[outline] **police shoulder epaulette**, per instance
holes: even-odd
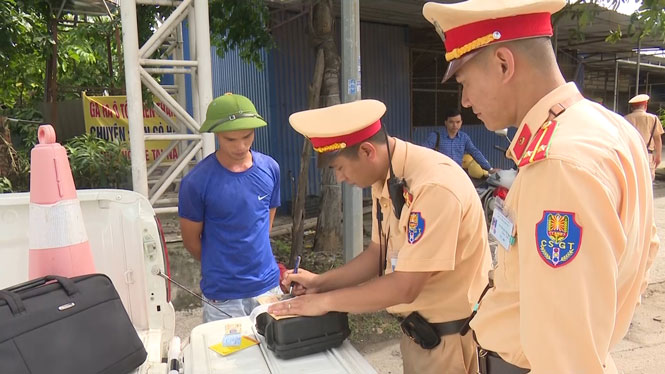
[[[413,195],[405,185],[403,188],[403,196],[407,205],[407,207],[410,207],[413,202]]]
[[[557,121],[551,120],[542,126],[536,133],[526,151],[523,155],[518,166],[521,167],[547,158],[551,139],[557,125]]]

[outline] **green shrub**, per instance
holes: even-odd
[[[14,145],[17,150],[31,150],[38,141],[38,133],[39,123],[34,123],[43,121],[43,118],[40,112],[36,109],[32,107],[28,107],[24,108],[16,108],[10,111],[9,115],[14,118],[20,119],[26,121],[12,121],[9,126],[13,139],[20,140],[14,142]]]
[[[9,193],[13,192],[12,187],[11,181],[6,177],[0,177],[0,193]]]
[[[107,141],[90,134],[84,134],[68,140],[64,146],[67,150],[74,180],[78,188],[130,188],[131,166],[129,159],[124,155],[128,150],[124,143]]]
[[[29,190],[30,153],[30,151],[25,149],[16,149],[14,157],[13,169],[11,169],[7,178],[12,187],[12,191],[5,191],[8,192],[24,192]]]

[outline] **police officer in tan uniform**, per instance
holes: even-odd
[[[405,334],[401,342],[404,372],[408,374],[475,373],[477,369],[476,348],[471,333],[460,335],[472,311],[472,307],[486,284],[489,267],[488,245],[481,203],[470,180],[455,162],[443,154],[388,136],[382,128],[381,119],[386,109],[384,104],[375,100],[363,100],[325,108],[295,113],[290,118],[291,127],[310,139],[319,156],[319,163],[334,168],[337,180],[362,187],[371,187],[373,204],[372,239],[366,250],[344,266],[318,275],[303,270],[287,276],[284,283],[297,282],[302,296],[272,306],[268,311],[277,314],[319,315],[332,311],[357,313],[374,312],[385,308],[400,319]]]
[[[423,14],[445,38],[446,58],[450,62],[446,78],[453,76],[462,86],[462,104],[472,109],[490,131],[516,126],[517,132],[506,154],[519,165],[520,170],[503,205],[494,211],[492,231],[498,242],[498,265],[494,272],[494,286],[480,302],[478,313],[470,323],[479,344],[481,373],[500,374],[524,373],[541,374],[616,374],[617,370],[609,353],[627,332],[659,243],[654,222],[653,199],[646,149],[636,130],[620,116],[582,97],[574,83],[566,83],[560,71],[549,39],[552,34],[550,17],[567,4],[565,0],[472,0],[453,4],[426,3]]]
[[[658,116],[646,112],[649,96],[645,94],[640,94],[628,100],[631,107],[631,113],[623,117],[636,128],[644,140],[649,156],[652,180],[655,180],[655,170],[661,161],[662,145],[662,140],[661,136],[664,131]]]

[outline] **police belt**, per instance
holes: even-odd
[[[413,312],[406,317],[398,317],[403,333],[413,341],[424,349],[432,349],[440,344],[442,336],[456,334],[460,333],[466,324],[469,318],[440,323],[430,323],[417,312]]]
[[[530,372],[530,370],[516,366],[502,359],[497,353],[483,349],[478,346],[479,374],[525,374]]]
[[[460,333],[461,329],[465,325],[468,318],[463,319],[439,323],[430,323],[430,326],[437,332],[439,336],[443,336],[455,334]]]
[[[466,324],[468,320],[468,316],[467,318],[452,321],[437,323],[431,323],[426,321],[420,316],[422,322],[430,326],[439,337],[449,335],[460,333],[462,329]],[[409,321],[418,312],[414,312],[414,313],[405,318],[404,317],[396,316],[399,322],[403,332],[409,337],[413,337],[411,332],[408,327]]]

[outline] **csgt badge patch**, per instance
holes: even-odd
[[[536,226],[536,241],[540,257],[549,265],[554,268],[561,267],[571,262],[579,252],[582,234],[582,227],[575,222],[575,213],[555,211],[544,211],[542,219]]]
[[[425,221],[420,212],[412,212],[409,216],[408,222],[407,239],[410,244],[413,244],[420,240],[425,230]]]

